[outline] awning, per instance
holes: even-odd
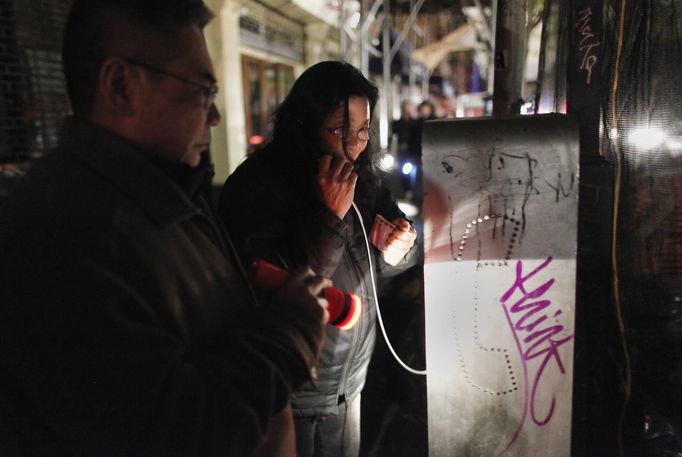
[[[423,64],[431,71],[437,67],[451,52],[460,51],[473,50],[477,48],[478,44],[476,31],[473,25],[469,24],[465,24],[446,35],[440,40],[418,49],[409,54],[411,58]]]

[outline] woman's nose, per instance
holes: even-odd
[[[359,142],[358,139],[353,137],[349,137],[347,141],[346,140],[346,145],[350,147],[355,147],[357,146]]]
[[[346,139],[346,145],[348,146],[352,146],[354,147],[358,145],[360,141],[358,137],[358,133],[356,132],[349,132],[349,133]]]

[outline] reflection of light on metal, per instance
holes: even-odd
[[[355,29],[358,25],[361,17],[360,12],[357,11],[353,13],[349,19],[349,24],[351,28]]]
[[[383,171],[388,172],[392,170],[394,166],[395,162],[394,157],[390,154],[384,154],[381,158],[379,164],[379,166]]]
[[[381,112],[380,125],[380,146],[382,150],[386,150],[388,147],[388,122],[385,108],[382,103],[381,109],[380,107]]]
[[[666,144],[667,147],[673,155],[677,156],[678,155],[682,155],[682,137],[668,137]]]
[[[409,162],[405,162],[403,165],[401,170],[404,175],[410,175],[412,172],[414,168],[414,166],[413,164]]]
[[[636,146],[642,149],[651,149],[659,146],[666,141],[666,134],[661,130],[652,126],[651,128],[640,128],[632,131],[629,136],[629,141]]]
[[[416,216],[419,214],[419,210],[417,206],[411,203],[403,201],[398,201],[397,203],[400,210],[404,213],[407,218],[411,218]]]
[[[533,103],[529,102],[527,102],[522,105],[520,114],[526,115],[531,114],[533,114]]]

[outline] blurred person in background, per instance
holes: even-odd
[[[421,121],[431,120],[437,118],[434,104],[429,100],[424,100],[418,105],[417,110],[418,115],[417,118]]]
[[[415,143],[415,127],[416,113],[414,105],[411,101],[407,100],[401,102],[400,106],[401,110],[401,118],[393,121],[392,128],[392,132],[397,142],[397,149],[398,158],[409,156],[412,156],[417,145]]]

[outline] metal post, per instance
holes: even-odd
[[[360,65],[360,70],[366,77],[369,73],[369,55],[367,51],[368,44],[368,31],[365,25],[367,18],[362,18],[359,36],[360,38],[359,43]],[[366,15],[368,6],[368,0],[362,0],[361,5],[361,15]]]
[[[525,65],[526,27],[525,21],[526,13],[526,5],[525,0],[498,0],[494,60],[494,70],[493,115],[503,115],[512,114],[512,105],[523,98],[524,70]]]
[[[409,72],[408,75],[408,95],[411,93],[412,89],[415,85],[416,81],[416,75],[412,70],[413,62],[410,56],[408,63]],[[414,27],[410,27],[408,36],[408,40],[410,51],[414,50],[416,46],[416,35],[414,31],[415,29]],[[410,0],[410,10],[413,10],[415,5],[415,0]]]
[[[374,0],[372,7],[368,9],[368,0],[363,0],[361,11],[361,24],[359,34],[361,39],[360,50],[360,60],[361,64],[360,69],[365,76],[369,76],[369,55],[373,50],[373,54],[377,54],[375,48],[370,44],[368,35],[370,26],[375,22],[377,13],[382,4],[382,0]]]
[[[382,28],[382,46],[383,88],[383,94],[381,106],[380,129],[380,145],[382,150],[388,149],[388,129],[391,101],[391,73],[390,75],[392,57],[391,52],[389,11],[390,12],[389,0],[383,0],[384,16],[384,20]]]
[[[396,38],[396,41],[391,48],[391,52],[390,56],[391,60],[397,53],[400,47],[405,39],[409,30],[413,28],[418,14],[425,0],[418,0],[415,6],[411,9],[410,14],[402,29]]]
[[[398,54],[400,47],[404,41],[409,36],[411,29],[413,31],[417,16],[425,0],[417,0],[415,4],[411,2],[411,7],[410,14],[397,37],[395,43],[391,46],[388,54],[384,54],[384,62],[388,59],[389,76],[388,85],[390,90],[391,85],[390,74],[390,65],[396,55]],[[392,122],[392,103],[389,97],[388,113],[388,122]],[[387,15],[389,10],[384,10]],[[384,73],[384,78],[386,78],[386,73]],[[386,67],[384,63],[384,72]]]
[[[339,8],[338,22],[339,36],[339,59],[343,61],[347,61],[346,55],[348,46],[348,42],[346,33],[344,25],[346,21],[345,8],[345,2],[341,0]]]

